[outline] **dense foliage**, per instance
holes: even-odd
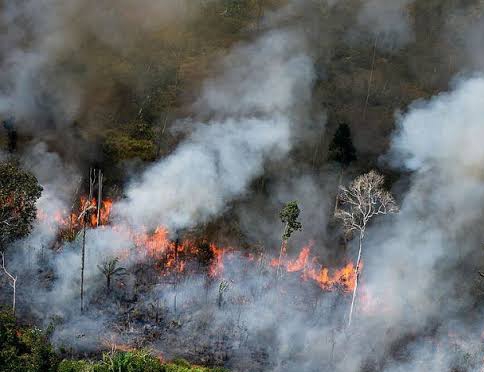
[[[53,349],[47,339],[47,334],[36,328],[23,328],[18,326],[15,319],[11,313],[7,312],[0,312],[0,372],[55,372],[57,368],[58,359]]]
[[[0,250],[8,244],[28,234],[37,215],[36,202],[41,195],[42,189],[34,175],[21,169],[15,164],[11,162],[0,163]]]

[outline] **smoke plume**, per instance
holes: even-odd
[[[186,123],[192,130],[188,137],[171,155],[152,166],[142,175],[139,182],[133,182],[127,189],[127,199],[116,207],[120,214],[132,222],[146,224],[150,229],[162,224],[174,230],[195,226],[224,211],[230,201],[244,195],[253,179],[263,173],[266,162],[281,160],[286,156],[291,148],[291,131],[295,130],[297,119],[291,111],[304,104],[309,99],[313,72],[310,58],[305,54],[303,41],[298,33],[286,31],[269,33],[252,45],[241,45],[224,59],[221,67],[225,70],[217,79],[207,82],[197,106],[211,113],[215,118],[207,124],[192,122]]]

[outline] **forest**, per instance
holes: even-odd
[[[17,0],[0,2],[0,372],[484,372],[484,233],[480,227],[484,211],[484,0]]]

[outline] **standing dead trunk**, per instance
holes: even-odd
[[[351,326],[352,320],[355,304],[357,293],[359,283],[360,269],[362,253],[362,249],[364,236],[364,231],[360,231],[359,242],[359,248],[357,261],[355,269],[355,283],[352,296],[352,300],[349,315],[348,326]]]
[[[95,207],[92,206],[92,202],[94,187],[96,180],[96,174],[94,170],[90,169],[89,185],[90,187],[89,192],[89,196],[82,208],[83,209],[79,217],[83,222],[83,235],[82,240],[81,263],[81,277],[80,290],[81,314],[84,310],[84,277],[85,267],[86,245],[86,229],[89,222],[90,213]]]

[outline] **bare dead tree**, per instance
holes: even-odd
[[[15,276],[9,272],[6,268],[5,263],[5,254],[4,252],[0,252],[0,254],[2,262],[2,269],[7,276],[9,281],[9,283],[13,290],[12,310],[15,315],[16,305],[16,290],[17,276]]]
[[[384,177],[373,170],[368,173],[357,177],[348,188],[341,186],[339,196],[340,206],[337,212],[336,217],[342,220],[344,230],[346,234],[351,235],[356,232],[359,233],[359,247],[355,270],[355,283],[349,315],[348,322],[349,327],[351,324],[359,281],[363,244],[368,223],[375,217],[379,215],[384,215],[397,212],[398,208],[392,195],[383,188],[384,184]]]

